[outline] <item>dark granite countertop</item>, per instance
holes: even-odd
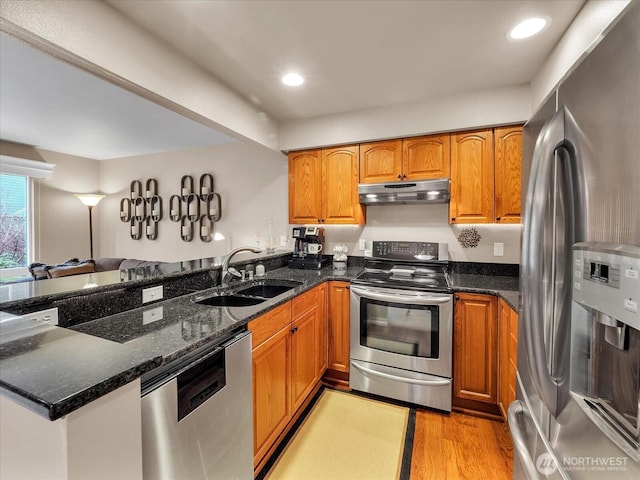
[[[194,299],[216,293],[219,287],[202,290],[94,320],[68,328],[37,326],[17,332],[7,332],[3,329],[0,345],[0,387],[22,405],[52,420],[59,418],[132,381],[157,367],[177,359],[203,346],[222,341],[256,317],[325,281],[336,280],[349,281],[362,271],[362,266],[350,266],[343,275],[336,274],[330,266],[319,271],[279,268],[267,272],[266,281],[287,280],[301,283],[290,291],[254,306],[244,307],[214,307],[195,303]],[[454,290],[499,295],[517,310],[519,303],[518,278],[471,274],[451,274]]]
[[[336,275],[330,267],[319,271],[280,268],[267,273],[266,280],[289,280],[301,283],[292,290],[258,305],[249,307],[214,307],[194,303],[195,298],[215,293],[221,288],[211,288],[98,319],[69,328],[41,325],[31,321],[20,321],[18,326],[11,322],[13,316],[4,314],[0,318],[0,388],[9,396],[27,408],[51,420],[55,420],[136,379],[146,373],[205,345],[220,342],[258,316],[326,280],[350,280],[361,271],[361,267],[351,267],[342,275]]]
[[[14,320],[5,316],[0,324],[2,331],[0,343],[0,386],[5,394],[27,408],[51,420],[55,420],[100,397],[132,381],[161,364],[161,357],[110,341],[55,326],[43,325],[31,320]]]
[[[504,299],[510,307],[519,312],[520,304],[519,278],[510,276],[499,276],[475,274],[452,274],[450,276],[454,291],[474,293],[480,293],[496,295]]]

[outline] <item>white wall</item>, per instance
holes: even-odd
[[[140,380],[138,379],[55,421],[50,420],[32,412],[0,392],[0,443],[2,450],[0,457],[0,477],[4,480],[24,479],[71,480],[103,480],[122,479],[135,480],[142,479],[142,440],[140,394]]]
[[[98,161],[26,146],[0,141],[0,151],[7,155],[41,161],[55,165],[50,179],[35,179],[33,183],[33,211],[34,261],[46,263],[59,263],[72,257],[88,258],[90,254],[89,239],[89,221],[87,208],[72,193],[90,193],[98,191],[100,186],[99,178]],[[99,252],[99,239],[94,237],[94,251]]]
[[[35,249],[35,259],[44,263],[58,263],[73,257],[90,258],[89,216],[87,208],[72,193],[91,193],[99,191],[99,178],[98,161],[49,151],[39,150],[47,162],[55,165],[51,179],[37,180],[34,186],[35,213],[34,217]],[[99,240],[94,233],[94,254],[100,250]],[[96,223],[94,218],[94,228]]]
[[[450,260],[465,262],[519,263],[522,225],[448,225],[448,204],[438,204],[436,205],[384,205],[367,207],[367,221],[365,226],[325,226],[326,250],[329,254],[336,243],[345,243],[349,248],[349,255],[363,256],[363,252],[359,250],[359,240],[384,240],[427,241],[448,243]],[[463,248],[457,239],[464,228],[476,228],[481,236],[480,244],[474,248]],[[493,242],[504,242],[504,256],[493,257]]]
[[[288,231],[287,220],[288,211],[287,176],[288,164],[284,155],[253,144],[243,143],[234,143],[186,150],[104,161],[100,162],[101,191],[109,195],[94,209],[99,219],[100,257],[126,257],[152,260],[175,261],[214,256],[224,255],[229,247],[255,244],[254,234],[259,230],[266,239],[269,219],[272,219],[277,240],[282,232]],[[231,237],[231,244],[224,242],[202,242],[198,237],[187,243],[180,239],[180,225],[169,220],[168,215],[170,195],[179,193],[182,175],[193,175],[197,184],[200,174],[211,173],[214,177],[214,190],[222,196],[222,218],[216,225],[216,231]],[[154,242],[146,239],[132,240],[129,234],[129,224],[120,221],[119,212],[120,199],[128,196],[131,180],[141,180],[144,184],[148,178],[158,179],[159,193],[163,200],[164,219],[159,223],[159,236]]]
[[[280,149],[285,151],[390,138],[398,138],[423,134],[469,129],[490,126],[523,123],[528,119],[531,113],[530,91],[528,85],[516,86],[470,92],[462,92],[425,101],[351,112],[308,119],[282,122],[280,128]]]

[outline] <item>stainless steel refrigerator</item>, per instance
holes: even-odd
[[[640,393],[640,279],[640,76],[640,1],[632,1],[595,47],[575,66],[527,124],[523,141],[523,179],[526,177],[521,276],[522,302],[518,341],[517,399],[509,407],[509,426],[514,442],[514,478],[640,479],[639,415]]]

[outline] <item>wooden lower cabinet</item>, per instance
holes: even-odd
[[[476,410],[496,415],[499,413],[497,408],[498,334],[496,312],[497,298],[491,295],[470,294],[456,293],[453,341],[454,347],[453,406],[462,409]]]
[[[253,358],[254,424],[254,465],[262,459],[288,423],[291,417],[290,388],[290,334],[288,325],[252,351]]]
[[[342,388],[348,387],[349,375],[350,347],[349,349],[350,333],[349,319],[350,311],[349,307],[350,297],[349,282],[335,281],[331,281],[328,285],[327,301],[328,319],[327,329],[328,331],[328,360],[327,371],[325,375],[325,380],[329,383]]]
[[[248,327],[252,334],[253,391],[254,395],[254,468],[259,470],[293,422],[299,412],[319,385],[326,363],[326,316],[326,285],[322,284],[248,323]]]
[[[518,341],[518,314],[503,300],[499,298],[498,305],[499,356],[498,381],[498,404],[500,412],[505,420],[507,419],[507,411],[508,407],[516,398],[517,345]]]
[[[503,300],[491,295],[456,293],[454,320],[454,354],[453,407],[457,410],[477,412],[496,417],[501,416],[506,420],[507,408],[516,397],[516,376],[518,321],[518,314]]]

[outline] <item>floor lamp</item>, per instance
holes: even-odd
[[[99,194],[74,194],[84,205],[88,207],[89,213],[89,222],[90,244],[90,258],[93,258],[93,239],[92,216],[92,210],[94,206],[96,206],[105,195]]]

